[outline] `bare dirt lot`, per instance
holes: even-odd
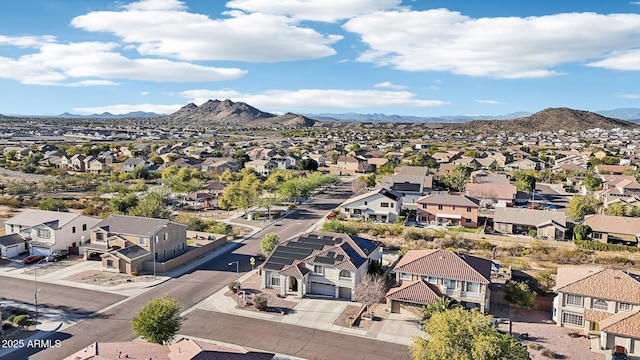
[[[89,284],[104,286],[113,286],[126,283],[135,282],[149,282],[153,281],[153,276],[149,275],[140,276],[136,276],[120,273],[105,272],[97,270],[92,270],[79,273],[66,278],[66,280]]]

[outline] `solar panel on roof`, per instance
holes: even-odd
[[[325,257],[319,257],[319,256],[315,258],[314,262],[318,263],[327,264],[333,264],[333,258]]]
[[[335,255],[335,259],[336,261],[340,261],[344,260],[344,256],[342,255],[337,255],[336,257]]]

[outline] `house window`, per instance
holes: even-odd
[[[425,209],[427,209],[427,204],[422,204],[422,208]]]
[[[82,231],[86,231],[87,230],[87,226],[88,225],[84,224],[82,226]]]
[[[314,273],[317,274],[324,275],[324,267],[321,265],[314,265]]]
[[[364,205],[368,205],[368,202],[366,201],[364,201]]]
[[[437,284],[437,278],[432,276],[428,276],[427,279],[428,282],[432,284]]]
[[[339,278],[344,279],[350,279],[351,277],[351,272],[347,270],[341,270],[339,274]]]
[[[583,307],[583,297],[578,295],[570,294],[566,294],[565,297],[565,301],[566,305],[574,306]]]
[[[632,304],[628,303],[620,303],[619,306],[619,311],[631,311],[632,309]]]
[[[141,237],[140,240],[140,245],[145,246],[147,245],[147,238]]]
[[[592,307],[593,309],[602,310],[608,310],[608,305],[606,301],[601,299],[593,299],[592,302]]]
[[[593,232],[592,234],[592,238],[595,239],[602,239],[602,233],[598,232]]]
[[[403,280],[411,281],[412,279],[412,274],[408,273],[400,273],[400,279]]]
[[[572,325],[582,327],[583,325],[583,316],[578,314],[569,313],[565,312],[564,314],[563,312],[562,323],[565,324]]]
[[[471,212],[472,207],[471,209],[471,207],[467,207],[466,210],[466,212]]]
[[[448,289],[456,289],[456,280],[448,279],[443,279],[443,285]]]
[[[104,241],[104,234],[100,232],[97,232],[96,235],[96,240],[99,241]]]
[[[181,251],[183,251],[185,247],[184,243],[180,243],[178,246],[178,250]]]
[[[438,210],[442,210],[443,209],[443,205],[438,205]]]
[[[473,221],[471,219],[467,218],[465,219],[465,223],[470,223]]]
[[[114,268],[114,261],[112,260],[107,260],[106,263],[107,267],[110,268]]]
[[[381,205],[381,207],[387,208],[389,207],[389,203],[385,202],[382,202]]]
[[[47,229],[38,229],[36,233],[37,233],[37,237],[42,238],[50,238],[50,231]]]
[[[271,286],[280,286],[280,277],[278,276],[273,276],[275,277],[271,277]]]
[[[72,227],[72,233],[76,233],[76,227],[74,227],[76,226]]]
[[[452,210],[455,210],[456,208],[456,207],[454,204],[452,207]]]
[[[480,284],[475,282],[466,282],[466,292],[479,293],[480,291]]]
[[[159,240],[159,236],[157,235],[155,235],[154,238],[155,243],[157,244]]]
[[[163,235],[163,239],[164,241],[168,240],[168,233],[165,232]]]

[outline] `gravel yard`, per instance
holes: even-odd
[[[153,275],[136,276],[120,273],[105,272],[97,270],[91,270],[81,273],[75,274],[65,279],[66,280],[89,284],[104,286],[113,286],[125,283],[134,282],[149,282],[153,281]]]

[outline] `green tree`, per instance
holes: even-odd
[[[40,210],[57,211],[65,212],[68,210],[68,206],[65,202],[64,200],[51,198],[49,197],[39,202],[38,206]]]
[[[577,240],[584,240],[588,238],[588,237],[592,232],[591,226],[582,224],[578,224],[574,226],[573,231],[574,235]]]
[[[410,352],[414,360],[440,360],[444,359],[471,360],[481,359],[486,360],[526,360],[530,358],[527,349],[509,334],[502,334],[491,324],[490,317],[486,316],[475,309],[469,311],[459,307],[434,314],[426,324],[425,328],[429,338],[428,342],[422,337],[415,337],[410,348]]]
[[[614,203],[609,205],[604,211],[606,215],[615,216],[626,216],[627,210],[626,212],[626,207],[623,203],[617,202],[619,203]]]
[[[249,161],[250,161],[250,159],[248,155],[243,149],[240,149],[235,152],[234,157],[235,162],[239,164],[241,168],[244,168],[244,164]]]
[[[271,254],[279,242],[280,240],[276,233],[271,232],[271,233],[266,234],[263,238],[260,243],[261,250],[263,254],[267,255],[267,256]]]
[[[137,165],[131,172],[131,178],[136,179],[148,179],[150,175],[149,169],[144,165]]]
[[[583,183],[588,190],[591,191],[596,191],[601,189],[602,187],[602,182],[601,178],[591,173],[587,173],[584,178]]]
[[[137,205],[129,210],[129,215],[136,216],[148,217],[166,219],[170,218],[171,211],[166,204],[166,196],[162,194],[155,192],[151,192],[138,202]]]
[[[513,281],[509,281],[506,283],[505,294],[504,298],[508,303],[519,307],[524,308],[530,309],[535,307],[535,299],[537,294],[533,291],[529,289],[529,286],[525,282]]]
[[[121,193],[116,196],[110,199],[109,203],[111,211],[117,213],[122,214],[126,214],[134,207],[138,204],[138,197],[133,193]]]
[[[457,303],[450,298],[444,297],[440,297],[436,302],[428,304],[422,311],[422,317],[423,321],[428,321],[433,315],[437,313],[441,313],[459,306]]]
[[[575,195],[571,197],[571,198],[567,206],[567,210],[566,212],[574,221],[579,222],[583,221],[585,216],[588,215],[597,213],[598,210],[602,204],[599,200],[589,196],[579,195]]]
[[[315,171],[318,169],[318,162],[313,159],[309,158],[305,158],[300,161],[299,168],[300,170]]]
[[[166,296],[159,298],[155,298],[142,308],[140,312],[132,319],[132,328],[136,336],[140,337],[149,342],[160,344],[167,344],[174,339],[182,324],[182,320],[180,313],[182,305],[178,300]]]
[[[332,152],[330,156],[330,160],[332,164],[336,164],[338,159],[341,155],[339,152]]]
[[[7,151],[5,155],[5,159],[9,161],[15,161],[16,159],[17,151],[14,149]]]
[[[443,182],[450,188],[455,191],[460,192],[464,191],[465,187],[470,175],[469,171],[467,167],[463,165],[457,165],[446,175],[442,177]]]
[[[555,285],[555,272],[557,271],[551,268],[546,269],[537,273],[534,277],[538,286],[542,291],[547,292],[551,290]]]

